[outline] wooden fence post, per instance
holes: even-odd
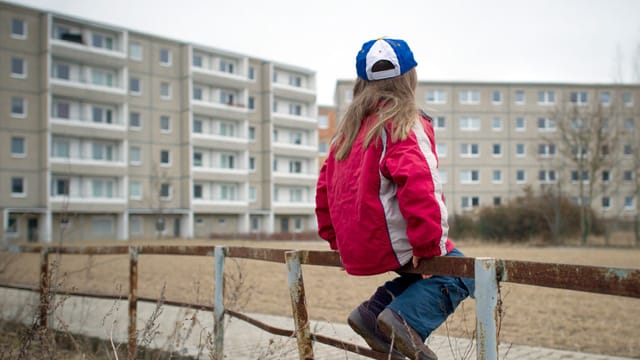
[[[288,272],[288,282],[292,304],[295,327],[295,331],[297,340],[300,358],[302,360],[311,360],[314,358],[312,344],[311,334],[306,305],[306,299],[305,295],[300,256],[300,251],[287,251],[285,254]]]
[[[496,259],[490,258],[476,258],[475,263],[475,294],[477,302],[476,307],[477,335],[477,360],[496,360],[498,352],[497,337],[498,297],[498,279],[496,265]]]
[[[215,359],[223,360],[224,348],[224,316],[225,312],[224,305],[224,265],[226,253],[226,248],[222,246],[216,246],[214,252],[215,259],[214,288],[214,335]]]
[[[130,262],[129,275],[129,284],[128,307],[128,318],[129,322],[128,327],[128,360],[135,360],[137,353],[137,335],[136,331],[137,323],[137,293],[138,271],[138,261],[139,247],[129,247],[129,258]]]

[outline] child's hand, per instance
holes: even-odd
[[[412,263],[414,268],[417,268],[419,264],[419,262],[421,258],[417,257],[418,256],[413,256],[412,259]],[[428,274],[421,274],[421,275],[423,279],[427,279],[433,276],[434,275]]]

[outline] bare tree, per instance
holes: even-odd
[[[616,150],[618,142],[618,124],[616,112],[612,106],[603,106],[599,101],[595,101],[595,105],[582,105],[581,96],[588,96],[574,91],[571,95],[571,104],[564,109],[560,107],[552,112],[552,116],[555,120],[559,131],[559,146],[558,151],[561,156],[561,172],[569,171],[571,182],[577,184],[576,194],[580,208],[581,236],[581,243],[585,246],[592,229],[593,200],[596,195],[601,194],[602,187],[597,185],[602,184],[602,171],[610,171],[616,160]]]

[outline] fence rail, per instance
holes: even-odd
[[[40,293],[40,314],[38,326],[47,327],[50,294],[49,273],[49,255],[54,254],[98,255],[129,254],[128,329],[128,357],[133,360],[137,353],[136,323],[138,301],[158,301],[153,298],[146,298],[137,296],[138,260],[139,255],[176,255],[213,256],[215,262],[214,285],[214,307],[171,301],[164,304],[204,309],[214,312],[214,335],[216,358],[224,358],[224,335],[223,320],[225,315],[240,319],[274,335],[285,336],[296,336],[301,359],[313,359],[313,341],[376,359],[386,359],[387,355],[353,344],[310,332],[302,273],[302,265],[341,267],[339,255],[333,251],[295,250],[243,247],[203,246],[69,246],[60,247],[40,245],[0,247],[0,252],[40,254],[40,283],[38,288],[19,284],[0,283],[0,287],[36,291]],[[640,298],[640,269],[630,269],[535,262],[487,258],[453,257],[438,257],[422,260],[417,268],[407,266],[402,270],[407,272],[476,278],[477,359],[497,359],[497,330],[496,326],[499,283],[506,282],[636,298]],[[226,257],[282,263],[287,265],[295,330],[273,327],[234,310],[224,308],[224,261]],[[56,294],[72,295],[106,299],[122,299],[122,296],[71,291],[56,291]]]

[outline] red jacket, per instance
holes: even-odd
[[[316,211],[319,235],[329,242],[331,249],[338,250],[345,270],[352,275],[373,275],[396,269],[411,261],[413,255],[423,258],[445,255],[455,247],[448,237],[447,212],[438,171],[438,162],[431,119],[422,114],[407,139],[393,143],[391,139],[391,123],[387,123],[380,138],[371,142],[367,148],[362,148],[368,125],[376,121],[378,115],[371,115],[364,121],[347,158],[343,160],[335,160],[333,147],[321,169],[317,185],[316,200]]]

